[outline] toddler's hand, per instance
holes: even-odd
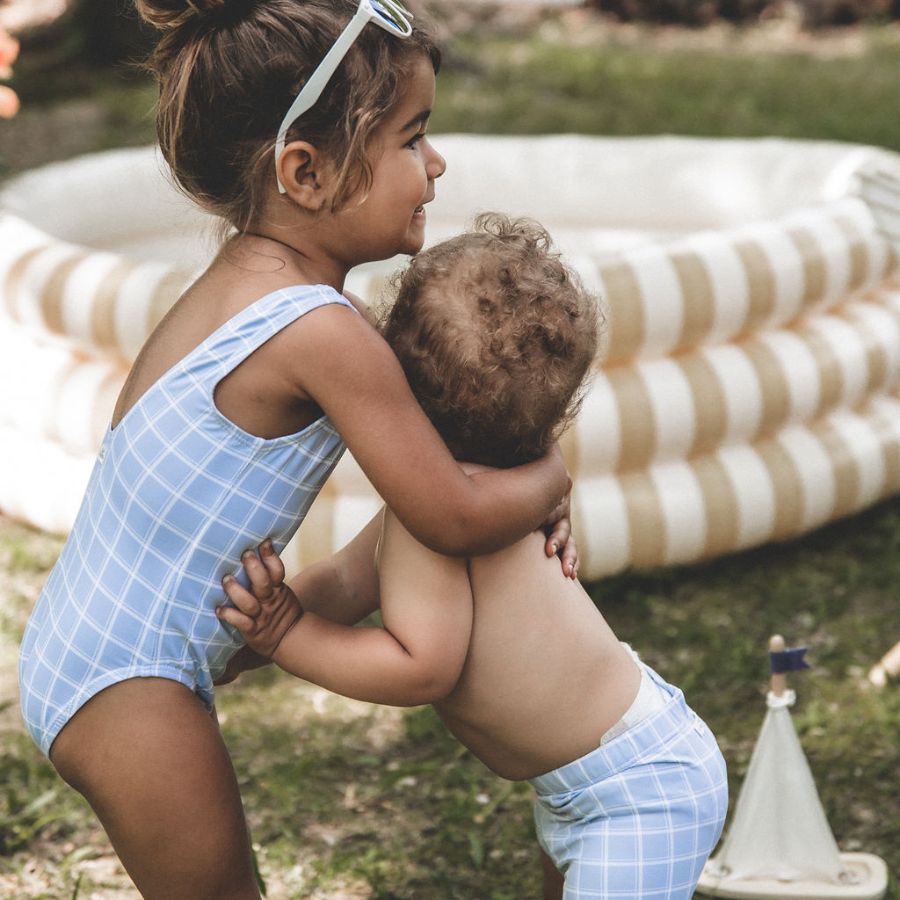
[[[571,532],[570,511],[570,503],[572,482],[570,477],[568,484],[568,489],[563,499],[550,515],[544,525],[544,529],[547,536],[545,548],[548,557],[555,554],[559,555],[564,575],[572,579],[577,578],[578,558],[576,542]]]
[[[299,621],[303,614],[303,610],[295,594],[283,581],[285,572],[282,562],[269,541],[265,541],[260,548],[259,555],[252,551],[246,551],[241,558],[250,582],[252,593],[244,588],[233,576],[227,576],[223,581],[223,589],[234,607],[217,607],[216,612],[219,618],[238,629],[253,651],[266,657],[271,657],[288,631]]]

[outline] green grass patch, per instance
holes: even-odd
[[[80,805],[76,797],[57,776],[51,765],[42,756],[34,754],[31,742],[23,735],[4,735],[4,747],[0,760],[0,858],[10,856],[34,844],[39,835],[43,841],[49,838],[63,840],[71,833]]]
[[[883,856],[893,874],[900,873],[900,776],[897,769],[896,735],[900,732],[900,690],[896,685],[877,692],[865,677],[870,665],[900,637],[896,592],[900,579],[900,501],[891,501],[856,517],[825,528],[797,542],[768,546],[701,566],[627,574],[592,585],[591,594],[616,632],[642,650],[646,660],[683,688],[691,705],[704,717],[718,737],[728,760],[733,804],[765,712],[764,695],[768,679],[766,649],[769,635],[781,632],[789,642],[807,645],[813,668],[790,679],[799,696],[792,717],[810,763],[829,821],[842,849],[871,852]],[[896,883],[888,897],[900,897]]]
[[[812,670],[791,679],[799,695],[792,717],[808,758],[831,826],[842,848],[880,854],[893,872],[900,872],[900,779],[896,766],[896,736],[900,731],[900,688],[875,691],[864,676],[870,666],[900,635],[896,598],[900,570],[900,501],[893,501],[792,543],[765,547],[698,566],[628,573],[590,585],[591,595],[614,628],[684,692],[718,736],[729,763],[732,796],[736,798],[765,712],[768,637],[778,631],[790,642],[808,644]],[[291,687],[276,673],[260,673],[259,684],[246,684],[222,699],[229,716],[226,730],[237,760],[251,759],[256,773],[244,789],[267,864],[286,866],[314,836],[308,875],[325,896],[338,885],[366,884],[377,898],[521,898],[538,896],[538,873],[535,859],[528,788],[495,778],[448,736],[429,708],[398,714],[403,725],[381,749],[372,746],[370,712],[355,719],[308,719],[298,709],[298,723],[258,730],[257,713],[268,693]],[[895,884],[888,898],[900,898]]]
[[[736,49],[725,40],[717,46],[623,42],[607,37],[590,42],[574,30],[549,27],[514,31],[488,27],[451,36],[446,43],[446,63],[438,81],[438,96],[432,125],[434,131],[497,134],[576,133],[619,136],[661,134],[733,137],[777,136],[874,144],[900,150],[900,116],[896,115],[900,65],[900,45],[895,28],[868,29],[858,51],[835,57],[809,51],[809,43],[796,50],[765,53]],[[22,128],[32,117],[74,102],[96,104],[100,120],[80,129],[77,122],[56,138],[68,154],[153,142],[155,88],[148,76],[132,65],[100,70],[85,65],[64,43],[23,53],[12,82],[23,98]],[[26,154],[16,154],[15,119],[0,130],[0,158],[6,156],[6,175],[45,157],[46,149],[38,144]]]
[[[725,49],[665,49],[615,44],[583,46],[564,40],[549,41],[536,36],[466,36],[456,40],[446,71],[439,78],[434,130],[508,134],[575,133],[606,135],[648,135],[666,133],[700,136],[756,137],[770,135],[875,144],[900,150],[900,117],[895,115],[900,77],[900,54],[893,43],[873,38],[861,54],[833,60],[801,52],[770,54],[733,53]]]
[[[896,737],[900,730],[900,685],[876,691],[864,677],[869,667],[900,635],[896,596],[900,577],[900,500],[894,500],[793,543],[765,547],[698,566],[626,573],[588,586],[594,599],[617,633],[686,693],[689,701],[714,729],[728,761],[733,799],[737,796],[765,710],[767,637],[778,631],[790,642],[807,644],[813,669],[791,679],[799,697],[792,717],[810,763],[829,821],[841,848],[882,855],[894,875],[900,871],[900,797]],[[260,872],[272,898],[329,898],[341,895],[397,900],[518,900],[539,895],[539,875],[532,830],[529,788],[495,777],[448,735],[430,708],[403,711],[344,700],[270,669],[254,672],[219,693],[218,704],[251,824]],[[102,895],[104,887],[119,889],[128,883],[85,803],[63,785],[18,727],[3,733],[0,752],[0,894],[21,897],[57,897]],[[0,639],[13,641],[60,542],[8,523],[0,530],[0,565],[9,582],[20,565],[32,572],[21,602],[0,626]],[[900,900],[895,880],[887,898]]]

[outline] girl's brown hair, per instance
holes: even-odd
[[[268,185],[274,182],[274,145],[279,124],[299,91],[356,10],[356,0],[136,0],[141,16],[164,32],[147,65],[158,78],[157,132],[161,150],[181,188],[203,208],[220,216],[239,231],[246,231],[259,213]],[[340,209],[355,193],[369,189],[372,172],[367,153],[370,136],[397,100],[413,62],[424,54],[438,72],[441,54],[429,32],[417,26],[410,37],[403,40],[369,24],[361,32],[315,106],[300,117],[288,130],[288,140],[305,139],[336,163],[338,186],[332,209]]]

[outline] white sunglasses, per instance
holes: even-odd
[[[285,115],[279,127],[275,147],[276,178],[279,192],[285,194],[285,189],[278,175],[277,164],[284,150],[287,131],[300,116],[315,105],[342,60],[367,23],[371,22],[400,39],[411,36],[413,15],[395,0],[359,0],[359,7],[320,63],[307,80]]]

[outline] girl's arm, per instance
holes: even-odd
[[[380,588],[384,628],[353,628],[327,620],[314,613],[303,613],[298,598],[282,580],[285,569],[269,545],[264,545],[261,558],[248,553],[244,561],[252,592],[246,591],[234,578],[226,579],[223,587],[236,608],[220,607],[217,612],[221,618],[239,629],[254,651],[269,657],[284,670],[338,693],[361,700],[403,706],[431,703],[449,694],[458,679],[467,652],[472,620],[472,601],[466,561],[433,553],[413,539],[394,516],[387,512],[380,550]],[[374,574],[375,560],[369,557],[369,566]]]
[[[415,400],[399,364],[386,342],[361,316],[344,307],[331,304],[308,313],[284,344],[291,358],[297,392],[312,397],[337,428],[370,481],[411,534],[432,550],[455,556],[489,553],[517,540],[540,526],[566,495],[568,478],[558,447],[541,460],[512,469],[470,477],[462,471]]]

